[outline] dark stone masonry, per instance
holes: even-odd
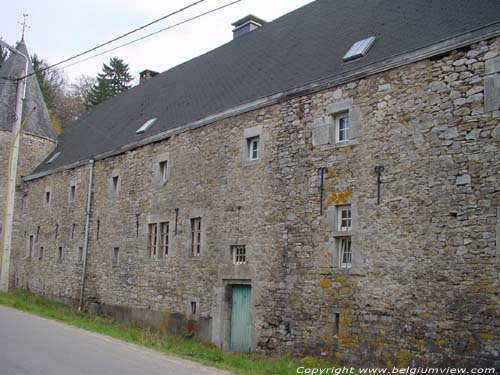
[[[33,174],[20,181],[10,276],[10,287],[20,288],[78,305],[81,298],[84,309],[173,334],[188,332],[227,350],[324,356],[338,364],[386,366],[500,367],[500,37],[495,36],[368,74],[356,76],[339,83],[292,92],[278,100],[138,145],[94,160]],[[90,176],[92,180],[89,227],[85,230]],[[82,274],[85,268],[85,283],[82,296]],[[152,84],[160,75],[143,84]]]

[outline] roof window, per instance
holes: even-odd
[[[157,118],[154,118],[149,120],[136,131],[136,134],[141,134],[143,133],[151,127],[157,120]]]
[[[349,61],[360,58],[366,55],[368,51],[373,44],[376,38],[373,36],[356,42],[352,46],[348,51],[343,58],[344,61]]]

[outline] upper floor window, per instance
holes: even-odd
[[[259,136],[247,139],[248,151],[248,159],[251,160],[258,160],[260,156],[260,138]]]
[[[159,174],[160,180],[162,183],[166,183],[168,179],[168,160],[164,160],[164,161],[159,162]]]
[[[245,264],[246,262],[246,249],[245,245],[233,245],[235,246],[231,246],[231,253],[233,264],[237,265],[240,264]]]
[[[335,116],[335,125],[336,141],[337,143],[342,142],[348,141],[349,139],[349,117],[348,112],[344,112]]]
[[[192,218],[191,221],[191,248],[190,255],[193,257],[197,257],[201,255],[201,218],[197,217],[199,218]]]
[[[71,184],[70,186],[69,195],[69,202],[71,203],[75,201],[76,193],[76,186],[75,184]]]
[[[45,194],[45,201],[44,199],[45,206],[51,205],[50,204],[51,197],[51,193],[50,191],[46,191]]]
[[[340,268],[351,268],[352,264],[352,244],[351,237],[342,237],[344,238],[339,238],[339,251],[340,255],[339,260],[340,258],[340,265],[339,263]]]
[[[157,245],[157,227],[158,227],[157,223],[152,223],[148,225],[148,249],[149,257],[152,258],[157,258],[157,250],[158,252]]]
[[[160,225],[160,253],[163,257],[168,255],[169,249],[169,222],[161,222]]]
[[[119,180],[119,176],[113,176],[112,179],[112,188],[114,193],[116,193],[118,192]]]
[[[350,205],[347,205],[343,206],[339,206],[337,207],[338,217],[338,231],[349,231],[351,228],[352,220],[351,207]]]

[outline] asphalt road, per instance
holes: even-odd
[[[227,372],[199,365],[189,361],[168,356],[131,344],[69,326],[12,309],[0,306],[0,375],[158,375],[229,375]]]

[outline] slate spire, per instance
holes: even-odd
[[[18,54],[10,53],[9,57],[4,63],[0,69],[0,131],[11,131],[15,120],[15,111],[17,82],[15,79],[23,75],[25,67],[25,59]],[[43,98],[42,93],[35,75],[32,75],[27,78],[26,95],[23,105],[23,118],[36,106],[35,111],[24,128],[24,132],[56,140],[56,135],[52,127],[47,107]],[[16,47],[21,53],[29,57],[29,54],[23,37]],[[31,61],[29,59],[28,68],[30,74],[34,71]]]

